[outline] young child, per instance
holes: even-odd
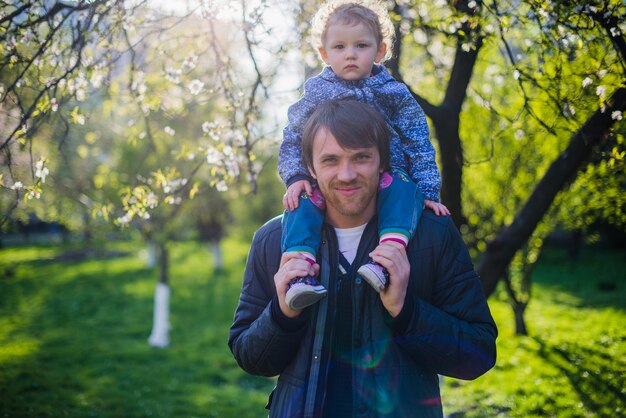
[[[288,109],[289,124],[284,130],[279,153],[279,172],[287,187],[283,202],[286,211],[283,218],[282,252],[297,252],[312,264],[316,263],[316,253],[320,243],[324,212],[324,198],[312,182],[308,169],[302,162],[301,148],[302,128],[317,104],[334,99],[354,99],[368,103],[381,112],[387,122],[391,135],[390,155],[391,173],[382,173],[377,202],[379,221],[379,242],[394,240],[406,246],[413,235],[424,205],[439,215],[449,215],[448,209],[438,201],[440,178],[435,160],[435,151],[429,139],[429,132],[424,113],[405,85],[396,81],[380,63],[390,56],[394,30],[386,10],[380,3],[373,1],[352,2],[329,0],[319,9],[313,20],[313,37],[321,57],[327,65],[319,75],[307,80],[303,96]],[[300,309],[315,303],[325,296],[326,290],[314,276],[293,279],[286,293],[286,302],[291,309]],[[387,286],[388,273],[377,263],[372,262],[359,268],[358,272],[378,293]]]

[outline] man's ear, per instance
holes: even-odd
[[[328,65],[328,55],[325,49],[326,48],[321,47],[317,49],[319,50],[318,51],[320,55],[320,56],[324,62]]]
[[[378,48],[377,53],[375,58],[375,62],[377,63],[381,62],[383,58],[384,58],[387,51],[387,46],[385,43],[381,43]]]
[[[310,174],[313,179],[317,180],[316,174],[315,173],[312,167],[310,167],[309,165],[308,170]]]

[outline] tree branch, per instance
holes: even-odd
[[[619,88],[610,99],[611,105],[596,111],[571,139],[568,146],[550,166],[510,225],[502,228],[493,240],[489,242],[477,269],[482,280],[484,292],[488,296],[494,291],[498,280],[502,277],[515,254],[529,238],[550,207],[558,192],[575,179],[577,173],[592,153],[593,147],[604,142],[614,121],[611,115],[613,111],[624,111],[626,107],[626,88]]]

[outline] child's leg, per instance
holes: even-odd
[[[392,173],[382,173],[379,185],[377,207],[379,223],[379,243],[389,240],[399,242],[405,247],[415,232],[418,222],[423,210],[424,198],[416,184],[403,171],[397,170]],[[368,263],[359,268],[358,272],[378,293],[387,286],[388,274],[384,268],[376,263]]]
[[[313,265],[316,261],[316,253],[321,241],[321,231],[324,219],[324,211],[325,207],[324,200],[319,190],[315,189],[311,198],[304,193],[299,199],[299,207],[292,211],[286,211],[283,216],[282,227],[281,248],[283,252],[298,252],[302,255]],[[293,309],[301,309],[316,302],[326,295],[326,290],[315,277],[310,276],[293,279],[290,283],[287,291],[286,302]]]
[[[420,217],[424,207],[424,197],[418,186],[411,180],[407,174],[400,170],[394,170],[393,174],[383,173],[380,180],[377,204],[379,223],[379,232],[380,242],[387,240],[393,240],[401,243],[406,247],[410,239],[414,234]]]

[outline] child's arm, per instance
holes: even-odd
[[[289,107],[288,114],[289,123],[283,131],[283,140],[279,148],[278,165],[279,173],[286,185],[287,190],[283,198],[283,205],[286,211],[291,211],[298,207],[299,203],[299,197],[304,190],[311,195],[312,189],[309,175],[302,158],[301,139],[302,141],[302,130],[304,123],[312,112],[313,108],[304,97]]]
[[[318,80],[314,77],[305,82],[305,89],[301,98],[288,108],[288,124],[283,131],[283,139],[279,147],[278,162],[278,168],[280,176],[287,187],[291,186],[295,181],[305,180],[312,181],[309,172],[302,159],[302,132],[304,125],[314,110],[318,101],[316,96],[311,93],[322,89]]]

